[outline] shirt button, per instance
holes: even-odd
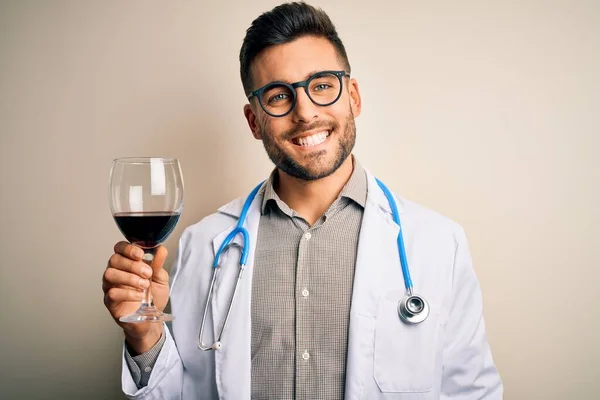
[[[312,236],[310,232],[306,232],[304,235],[304,238],[307,240],[311,239]]]
[[[310,356],[307,350],[305,350],[305,351],[302,355],[302,357],[305,361],[309,359],[310,357]]]
[[[152,368],[150,367],[145,367],[144,370],[146,372],[151,372],[152,370]]]
[[[304,288],[302,291],[302,293],[303,297],[307,298],[309,296],[309,292],[307,288]]]

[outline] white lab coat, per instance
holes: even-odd
[[[482,301],[479,285],[473,270],[464,232],[459,225],[414,203],[401,199],[397,200],[403,231],[407,256],[416,293],[429,300],[431,312],[427,320],[417,325],[408,325],[399,320],[396,303],[406,294],[396,243],[399,227],[393,222],[388,200],[368,171],[368,193],[359,239],[350,320],[346,380],[346,399],[462,399],[502,399],[503,388],[488,345],[482,314]],[[251,399],[251,295],[253,264],[262,197],[257,196],[251,206],[245,223],[251,237],[248,262],[222,342],[222,350],[205,352],[197,348],[198,335],[212,272],[211,266],[218,247],[236,224],[245,199],[237,199],[185,230],[181,238],[178,258],[172,272],[171,303],[175,319],[171,331],[165,329],[166,341],[152,372],[148,385],[138,391],[124,360],[122,370],[123,391],[132,399],[211,399],[234,400]],[[205,343],[212,343],[216,329],[222,326],[238,271],[239,250],[232,248],[223,259],[223,268],[217,283],[205,330]],[[239,234],[235,241],[242,245],[243,238]]]

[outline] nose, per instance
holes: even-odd
[[[296,89],[296,103],[294,108],[292,112],[292,116],[293,122],[298,123],[309,123],[314,120],[318,118],[319,110],[317,105],[312,102],[304,88],[300,87]]]

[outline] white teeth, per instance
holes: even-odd
[[[296,139],[295,142],[297,144],[304,147],[315,146],[320,144],[324,142],[327,138],[329,133],[326,131],[324,132],[320,132],[310,136]]]

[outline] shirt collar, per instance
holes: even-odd
[[[356,158],[357,157],[352,156],[353,162],[353,171],[351,176],[342,190],[339,197],[345,197],[355,202],[364,208],[366,204],[367,192],[367,180],[365,171]],[[271,173],[265,185],[264,194],[261,206],[261,214],[265,214],[266,208],[270,200],[273,200],[279,207],[283,211],[287,210],[291,211],[287,205],[280,199],[274,189],[274,184],[277,178],[277,169],[274,169]]]

